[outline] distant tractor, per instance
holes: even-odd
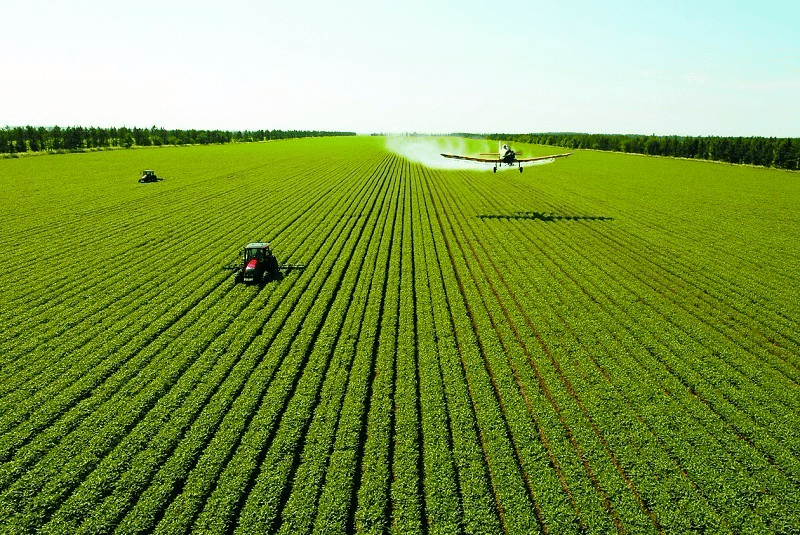
[[[156,182],[161,179],[156,175],[155,171],[151,170],[143,170],[141,177],[138,182],[141,183],[145,183]]]
[[[305,269],[306,265],[296,264],[286,264],[280,265],[274,255],[268,242],[254,242],[246,244],[242,253],[242,264],[232,264],[224,268],[236,272],[235,282],[249,284],[262,284],[271,280],[278,280],[282,278],[292,270]]]

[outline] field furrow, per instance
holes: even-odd
[[[784,171],[587,151],[524,171],[430,168],[390,151],[380,135],[112,151],[0,160],[0,187],[5,194],[0,227],[0,531],[11,533],[278,533],[282,534],[377,533],[796,533],[800,520],[800,299],[797,293],[800,223],[791,208],[800,202],[794,174]],[[225,266],[240,262],[244,243],[268,240],[279,262],[306,265],[261,284],[239,284]],[[450,140],[412,138],[408,143],[441,153]],[[137,184],[139,169],[156,169],[163,182]],[[467,153],[494,149],[486,140],[462,139]],[[552,147],[520,146],[526,154],[549,154]]]

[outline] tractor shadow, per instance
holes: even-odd
[[[533,211],[520,211],[509,214],[487,214],[477,215],[476,217],[482,219],[503,219],[526,220],[534,220],[546,222],[573,221],[610,221],[614,219],[613,217],[598,215],[567,215],[548,213]]]

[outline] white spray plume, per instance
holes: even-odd
[[[441,153],[460,155],[476,155],[475,147],[469,148],[463,138],[451,137],[387,136],[385,142],[386,148],[392,152],[407,159],[432,168],[447,169],[466,169],[491,170],[491,164],[483,164],[479,162],[452,159],[443,157]],[[496,147],[492,150],[490,146],[491,142],[486,141],[479,152],[496,152]]]
[[[461,160],[442,157],[441,153],[469,156],[476,156],[480,153],[496,153],[498,149],[494,141],[484,140],[467,140],[463,138],[454,137],[386,136],[385,145],[387,149],[407,159],[432,168],[462,170],[468,169],[485,171],[492,169],[492,163],[484,163],[467,160]],[[555,159],[546,159],[523,164],[524,166],[539,165],[550,163]],[[498,165],[496,170],[517,170],[517,165]]]

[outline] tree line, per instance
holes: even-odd
[[[118,147],[203,144],[262,141],[266,140],[311,137],[356,135],[352,132],[293,130],[262,130],[248,131],[163,129],[155,126],[151,128],[110,128],[71,126],[67,127],[35,127],[31,126],[17,127],[7,126],[0,130],[0,153],[10,154],[31,152],[64,152],[103,148]]]
[[[746,164],[794,170],[800,170],[800,138],[750,137],[709,137],[603,134],[567,133],[533,133],[529,134],[493,134],[484,136],[489,139],[558,146],[568,148],[590,149],[630,153],[710,160],[739,164]]]

